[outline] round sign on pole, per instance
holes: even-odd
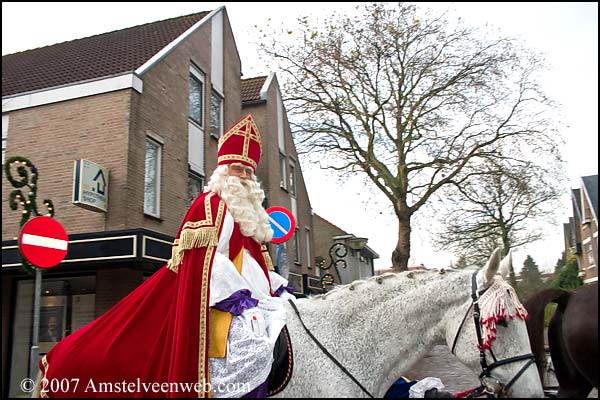
[[[23,227],[19,236],[18,243],[20,251],[27,261],[38,267],[45,268],[53,267],[59,264],[66,256],[68,249],[68,236],[63,226],[57,221],[52,218],[44,216],[34,218],[26,223]]]
[[[286,241],[292,237],[295,231],[296,223],[294,216],[290,211],[282,207],[271,207],[266,210],[271,227],[274,232],[272,242],[278,244]]]

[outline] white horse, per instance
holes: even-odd
[[[526,313],[510,286],[504,281],[511,261],[510,255],[500,262],[500,250],[497,249],[482,270],[419,271],[387,274],[364,281],[358,281],[320,296],[295,301],[298,313],[288,304],[288,327],[294,355],[293,373],[289,384],[276,397],[383,397],[389,387],[413,365],[421,360],[434,345],[446,343],[462,363],[479,375],[486,369],[486,376],[482,377],[482,388],[503,397],[544,397],[543,389],[532,356],[524,318]],[[478,320],[483,340],[479,342],[473,311],[481,306],[482,318]],[[491,344],[491,349],[486,349],[484,365],[480,361],[481,342],[484,348]],[[473,304],[472,293],[474,286],[479,298],[477,306]],[[495,321],[499,323],[497,330],[497,338],[493,338]],[[331,354],[332,358],[326,355],[323,349]],[[315,339],[324,347],[316,345]]]

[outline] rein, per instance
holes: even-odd
[[[473,316],[476,330],[479,352],[479,356],[482,372],[479,376],[481,385],[473,390],[473,392],[467,397],[474,397],[486,393],[490,395],[506,393],[516,381],[534,361],[534,355],[531,353],[512,357],[498,361],[490,347],[489,351],[494,361],[490,366],[487,363],[482,337],[482,333],[480,317],[479,298],[477,290],[476,271],[472,276],[472,304],[468,309],[461,323],[454,339],[451,351],[453,355],[459,335],[469,314],[469,310],[473,307]],[[506,385],[502,384],[499,380],[492,376],[491,372],[494,368],[522,360],[529,360]]]
[[[288,301],[294,310],[302,326],[310,337],[324,354],[330,358],[338,367],[343,372],[365,392],[370,398],[374,398],[374,397],[341,363],[325,348],[309,330],[305,325],[302,319],[296,306],[292,300],[288,300]]]

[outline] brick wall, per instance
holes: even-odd
[[[124,229],[128,224],[128,213],[124,205],[128,190],[126,171],[127,160],[130,90],[123,90],[115,92],[15,111],[10,113],[7,145],[7,158],[11,156],[22,156],[27,158],[38,168],[39,176],[37,194],[37,204],[39,212],[44,215],[47,211],[42,202],[46,197],[53,201],[55,208],[55,218],[62,223],[69,234],[112,229]],[[88,159],[110,170],[108,198],[110,211],[107,215],[83,209],[72,204],[73,176],[74,159]],[[2,181],[2,217],[2,240],[12,240],[19,234],[22,207],[16,211],[10,210],[7,199],[10,192],[14,189],[4,177]],[[26,197],[29,190],[22,189]]]

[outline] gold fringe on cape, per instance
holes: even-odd
[[[211,226],[207,226],[194,229],[183,229],[181,233],[180,238],[175,240],[172,249],[172,256],[166,267],[174,272],[178,272],[178,269],[183,259],[184,251],[194,248],[198,248],[212,246],[217,246],[218,242],[218,231],[217,227]]]

